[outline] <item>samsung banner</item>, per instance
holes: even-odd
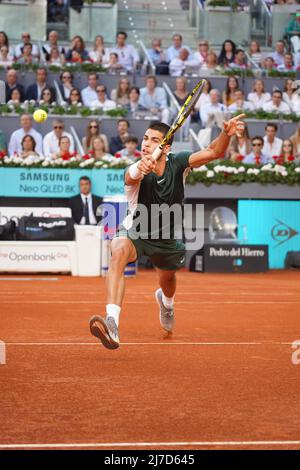
[[[269,247],[269,268],[283,268],[286,255],[288,251],[300,251],[300,201],[286,201],[238,200],[238,207],[239,238],[243,238],[243,226],[247,227],[247,244],[267,244]]]
[[[80,177],[86,175],[92,179],[93,194],[103,197],[124,193],[124,170],[98,169],[89,170],[81,169],[37,169],[15,168],[0,168],[0,196],[9,197],[37,197],[60,198],[68,198],[79,193],[79,181]]]

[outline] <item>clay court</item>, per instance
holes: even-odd
[[[300,365],[292,364],[292,343],[300,338],[300,272],[272,271],[266,274],[222,275],[181,272],[178,276],[178,292],[176,298],[176,328],[172,338],[164,338],[158,320],[158,309],[153,297],[156,281],[154,271],[141,271],[135,279],[128,280],[125,304],[121,316],[121,348],[115,351],[108,351],[90,335],[88,325],[90,315],[104,312],[104,278],[77,278],[66,276],[0,276],[0,339],[6,343],[6,365],[0,365],[0,404],[1,420],[0,449],[266,449],[300,449]]]

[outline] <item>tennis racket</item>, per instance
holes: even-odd
[[[201,94],[206,83],[206,79],[201,79],[198,83],[188,97],[183,105],[165,137],[159,146],[155,150],[152,155],[152,158],[155,160],[159,159],[162,153],[164,147],[170,140],[175,133],[183,124],[191,112],[195,104],[198,100]]]

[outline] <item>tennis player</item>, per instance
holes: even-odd
[[[144,255],[148,256],[155,267],[158,277],[159,288],[155,292],[156,301],[159,307],[159,317],[162,328],[169,334],[174,330],[174,299],[176,287],[176,272],[184,265],[185,257],[185,247],[183,242],[174,237],[174,227],[170,218],[169,239],[160,236],[164,227],[160,226],[153,232],[147,223],[144,230],[136,223],[139,219],[137,207],[141,204],[151,213],[151,205],[158,204],[167,207],[177,204],[183,205],[184,191],[184,179],[189,171],[223,156],[229,144],[231,136],[240,132],[244,125],[243,114],[224,122],[222,131],[219,135],[207,148],[194,153],[182,152],[176,155],[171,153],[171,142],[163,148],[161,157],[156,161],[152,156],[155,150],[162,142],[169,129],[168,125],[158,122],[152,123],[145,133],[142,143],[142,156],[141,160],[131,165],[125,173],[125,191],[128,200],[129,212],[111,243],[111,257],[107,280],[107,295],[106,318],[99,316],[93,316],[90,321],[90,332],[99,339],[106,348],[115,349],[119,347],[119,319],[125,290],[124,269],[128,263],[136,261],[139,256]]]

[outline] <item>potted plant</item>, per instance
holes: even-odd
[[[236,10],[238,5],[238,4],[237,0],[210,0],[207,5],[206,9],[209,10],[228,11]]]

